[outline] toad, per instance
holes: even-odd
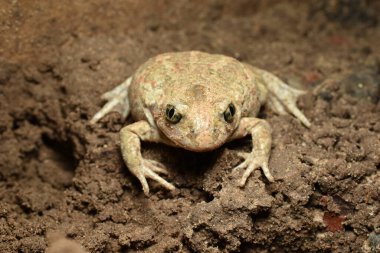
[[[273,177],[268,166],[271,147],[271,128],[267,121],[257,117],[261,106],[265,104],[278,114],[292,114],[306,127],[310,127],[310,122],[298,108],[296,104],[297,98],[306,92],[290,87],[276,76],[266,71],[249,65],[227,56],[196,51],[166,53],[153,57],[140,66],[133,75],[117,87],[102,95],[103,99],[108,101],[99,112],[93,116],[90,123],[95,123],[110,112],[115,111],[120,113],[124,120],[130,114],[135,122],[122,128],[120,132],[120,142],[122,156],[130,172],[138,178],[146,195],[150,192],[147,179],[155,180],[164,187],[170,190],[174,190],[175,186],[163,178],[160,174],[168,174],[166,168],[159,162],[141,157],[141,141],[160,143],[196,152],[213,151],[227,142],[250,135],[252,139],[252,151],[248,153],[243,152],[237,153],[245,160],[233,170],[245,170],[239,182],[239,186],[244,186],[248,178],[255,169],[261,168],[268,181],[273,182]]]

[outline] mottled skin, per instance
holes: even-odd
[[[90,122],[95,123],[106,114],[111,111],[119,111],[125,119],[130,112],[136,122],[126,126],[120,131],[122,156],[129,169],[141,182],[145,194],[149,194],[149,187],[146,178],[154,179],[168,189],[173,190],[174,186],[157,174],[167,172],[163,165],[155,161],[144,159],[141,154],[141,141],[157,142],[197,152],[201,152],[213,150],[228,142],[248,135],[252,135],[252,153],[238,153],[245,160],[234,169],[246,169],[239,184],[243,187],[247,179],[254,169],[261,167],[267,179],[271,182],[275,181],[268,168],[268,163],[271,146],[271,128],[265,120],[256,118],[261,106],[265,103],[279,114],[292,113],[306,126],[310,126],[309,122],[296,105],[297,97],[304,92],[289,87],[275,76],[265,71],[240,62],[233,58],[227,56],[191,51],[192,52],[169,53],[162,54],[150,59],[137,69],[134,75],[129,78],[123,83],[103,96],[108,102],[93,118]]]

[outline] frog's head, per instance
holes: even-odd
[[[164,134],[168,139],[172,141],[175,145],[194,152],[201,152],[214,150],[224,144],[229,138],[237,127],[240,119],[240,111],[233,102],[227,99],[222,101],[211,103],[208,101],[197,101],[197,103],[175,102],[170,102],[163,104],[159,111],[158,115],[154,115],[155,121],[157,126]]]

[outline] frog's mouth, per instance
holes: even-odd
[[[173,146],[178,147],[194,152],[206,152],[214,150],[218,148],[224,144],[227,140],[227,138],[224,138],[220,136],[216,136],[211,133],[207,131],[208,132],[203,132],[197,135],[190,133],[184,136],[179,135],[175,137],[171,136],[170,140],[173,144]]]

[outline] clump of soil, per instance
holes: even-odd
[[[296,1],[168,1],[106,1],[75,3],[68,1],[30,1],[22,4],[14,0],[1,5],[0,76],[0,252],[63,252],[66,248],[76,252],[267,252],[378,252],[380,237],[380,67],[378,58],[380,54],[379,4],[374,1],[312,1],[307,4]],[[252,175],[243,189],[236,185],[242,173],[232,173],[232,168],[241,162],[236,152],[251,149],[248,139],[228,144],[212,153],[196,154],[165,146],[143,143],[143,156],[164,163],[170,170],[169,180],[179,189],[170,193],[152,181],[150,197],[145,197],[137,180],[129,173],[122,160],[119,149],[118,130],[126,124],[117,113],[110,114],[97,125],[89,125],[89,119],[103,105],[99,95],[125,80],[146,59],[162,52],[196,50],[228,55],[276,74],[293,86],[310,91],[299,100],[299,106],[313,123],[309,130],[291,116],[278,116],[264,107],[260,115],[272,124],[273,140],[270,167],[276,181],[270,184],[259,170]]]

